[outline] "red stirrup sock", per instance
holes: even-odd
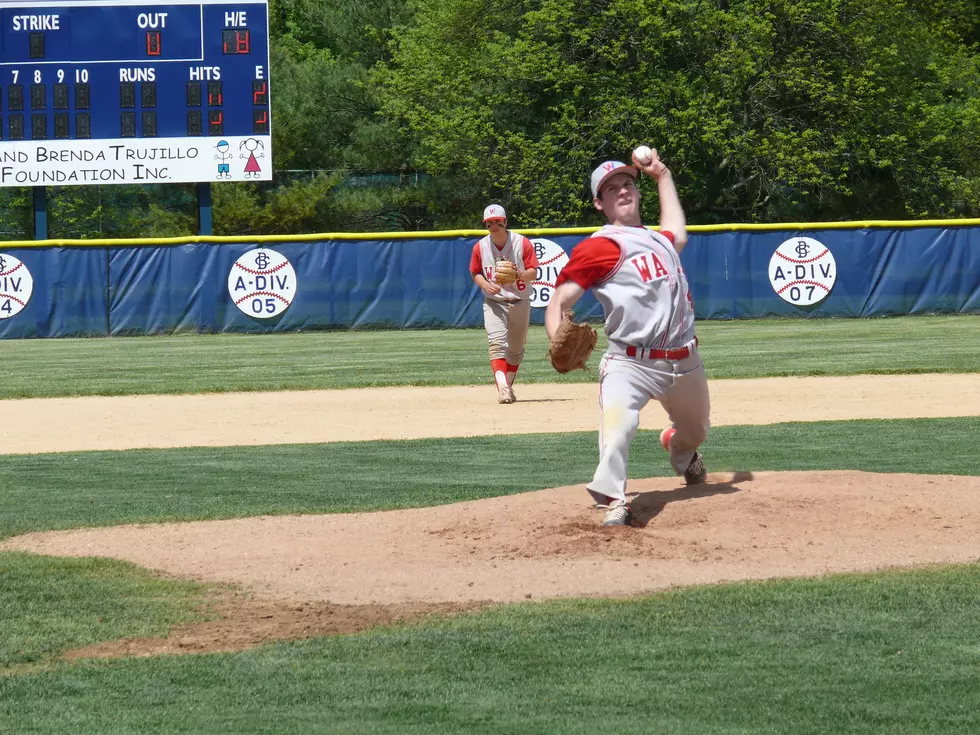
[[[495,383],[498,387],[502,385],[506,387],[507,383],[506,370],[507,372],[507,365],[506,360],[502,358],[491,359],[490,362],[494,380]]]

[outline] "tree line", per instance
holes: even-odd
[[[555,227],[599,224],[590,202],[588,174],[608,157],[625,159],[638,142],[656,146],[672,169],[691,224],[970,217],[980,212],[978,165],[980,140],[980,17],[970,0],[507,0],[270,0],[273,183],[219,183],[212,186],[215,235],[475,228],[486,203],[502,203],[515,227]],[[156,236],[193,234],[197,227],[192,186],[62,188],[52,194],[52,236]],[[0,208],[8,229],[30,225],[30,191],[0,189]],[[644,216],[652,222],[658,214],[655,195],[643,200]]]

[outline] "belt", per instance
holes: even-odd
[[[655,360],[659,359],[672,360],[682,360],[690,356],[694,351],[698,344],[697,336],[691,343],[682,347],[673,349],[640,348],[633,346],[627,346],[625,351],[626,356],[633,358],[648,359]]]

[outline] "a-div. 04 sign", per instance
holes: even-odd
[[[170,0],[158,4],[125,0],[66,0],[58,3],[27,0],[0,0],[0,186],[27,186],[268,180],[272,179],[268,15],[268,0]]]

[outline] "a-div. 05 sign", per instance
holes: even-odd
[[[58,3],[27,0],[0,0],[0,186],[27,186],[268,180],[272,178],[268,18],[268,0],[172,0],[156,3],[121,0],[66,0]]]

